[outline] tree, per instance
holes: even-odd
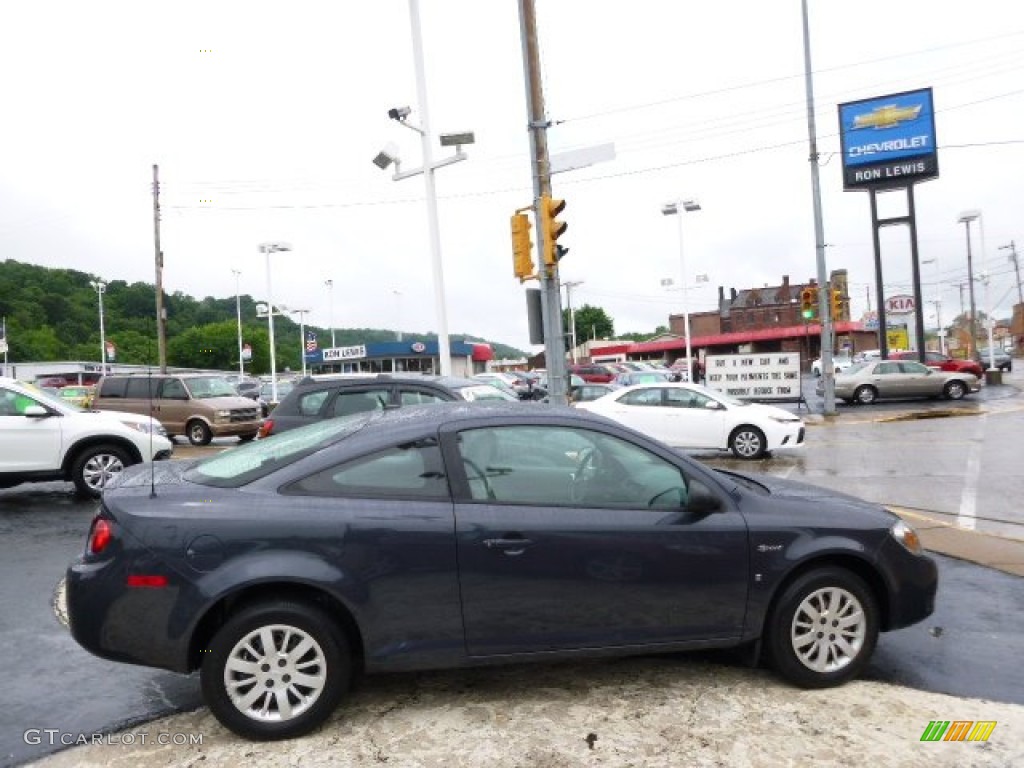
[[[581,344],[587,340],[598,338],[614,338],[614,324],[603,308],[593,306],[585,304],[579,308],[574,310],[575,320],[575,327],[577,344]],[[567,338],[566,342],[567,348],[571,345],[573,331],[568,310],[563,310],[563,326],[566,330]]]

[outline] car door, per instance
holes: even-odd
[[[62,438],[62,419],[53,410],[27,395],[4,387],[0,387],[0,471],[23,472],[54,469],[59,466]],[[31,406],[42,407],[50,415],[45,417],[25,415],[25,409]]]
[[[624,425],[663,441],[672,432],[666,426],[664,415],[662,387],[643,387],[623,393],[617,397],[601,402],[600,413]]]
[[[899,361],[884,361],[876,364],[870,380],[882,397],[891,398],[905,397],[912,393],[908,391],[906,378],[901,371]]]
[[[902,375],[903,388],[908,396],[924,396],[940,394],[941,390],[939,383],[941,375],[921,363],[914,361],[901,361],[899,364]]]
[[[445,461],[453,480],[459,576],[467,652],[473,657],[734,638],[742,632],[748,583],[747,525],[723,492],[680,460],[604,431],[546,424],[542,426],[504,426],[442,433]],[[701,491],[721,496],[718,512],[687,511],[684,499]]]
[[[170,435],[182,435],[186,433],[186,424],[193,411],[190,404],[190,396],[184,382],[176,377],[166,377],[159,379],[154,379],[155,391],[154,409],[153,414],[163,425]]]
[[[727,410],[716,401],[699,391],[681,388],[664,388],[665,436],[659,438],[671,446],[697,448],[726,448],[726,426]]]

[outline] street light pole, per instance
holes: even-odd
[[[396,341],[400,342],[402,341],[401,320],[401,302],[402,292],[396,289],[392,289],[391,293],[395,296],[396,310]]]
[[[985,245],[984,222],[979,211],[979,230],[983,264],[984,303],[985,307],[987,335],[987,347],[989,354],[989,366],[987,370],[992,371],[996,370],[994,358],[994,349],[993,328],[994,324],[989,289],[990,277],[987,264],[987,250]]]
[[[273,299],[270,260],[270,253],[291,251],[291,247],[285,243],[273,242],[266,242],[259,245],[259,251],[265,255],[266,283],[268,309],[267,314],[268,320],[271,375],[271,389],[272,399],[274,403],[278,402],[278,398],[276,374],[276,357],[273,318],[276,310]]]
[[[577,364],[577,334],[576,330],[574,310],[571,299],[571,292],[572,288],[582,285],[584,281],[567,281],[562,284],[566,290],[566,303],[569,311],[571,342],[572,347],[571,354],[572,363]]]
[[[236,285],[236,309],[237,331],[239,374],[239,384],[244,376],[243,351],[243,343],[240,304],[240,299],[239,280],[241,271],[236,269],[231,270],[235,277]]]
[[[103,296],[107,285],[101,281],[97,280],[95,281],[90,281],[90,285],[95,289],[98,295],[99,317],[100,342],[101,352],[101,375],[106,375],[106,360],[105,337],[104,323]]]
[[[684,327],[688,376],[687,380],[692,382],[694,378],[693,373],[694,369],[692,355],[688,295],[688,284],[684,245],[683,228],[683,212],[692,212],[701,210],[701,206],[694,200],[682,200],[665,204],[662,208],[663,215],[676,215],[678,219],[678,232],[683,301]]]
[[[329,291],[329,321],[331,336],[331,345],[333,349],[336,346],[335,337],[335,332],[333,320],[333,279],[329,279],[324,282]]]
[[[942,296],[941,283],[939,277],[939,263],[938,258],[932,258],[921,261],[922,264],[935,263],[936,297],[933,302],[936,310],[937,333],[940,343],[940,353],[946,355],[945,334],[941,319],[941,294]]]

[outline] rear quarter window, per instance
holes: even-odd
[[[104,379],[101,384],[98,396],[109,398],[124,398],[127,384],[127,380],[123,379]]]

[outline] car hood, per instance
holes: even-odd
[[[730,477],[741,478],[765,488],[774,499],[781,500],[790,499],[809,502],[828,500],[833,508],[837,507],[874,517],[879,523],[888,524],[896,520],[897,516],[879,504],[867,501],[851,495],[803,482],[771,476],[730,470],[716,470],[718,476],[728,484]],[[820,507],[816,504],[808,504],[805,509],[809,515],[820,515]],[[802,509],[802,505],[795,505],[790,511]]]

